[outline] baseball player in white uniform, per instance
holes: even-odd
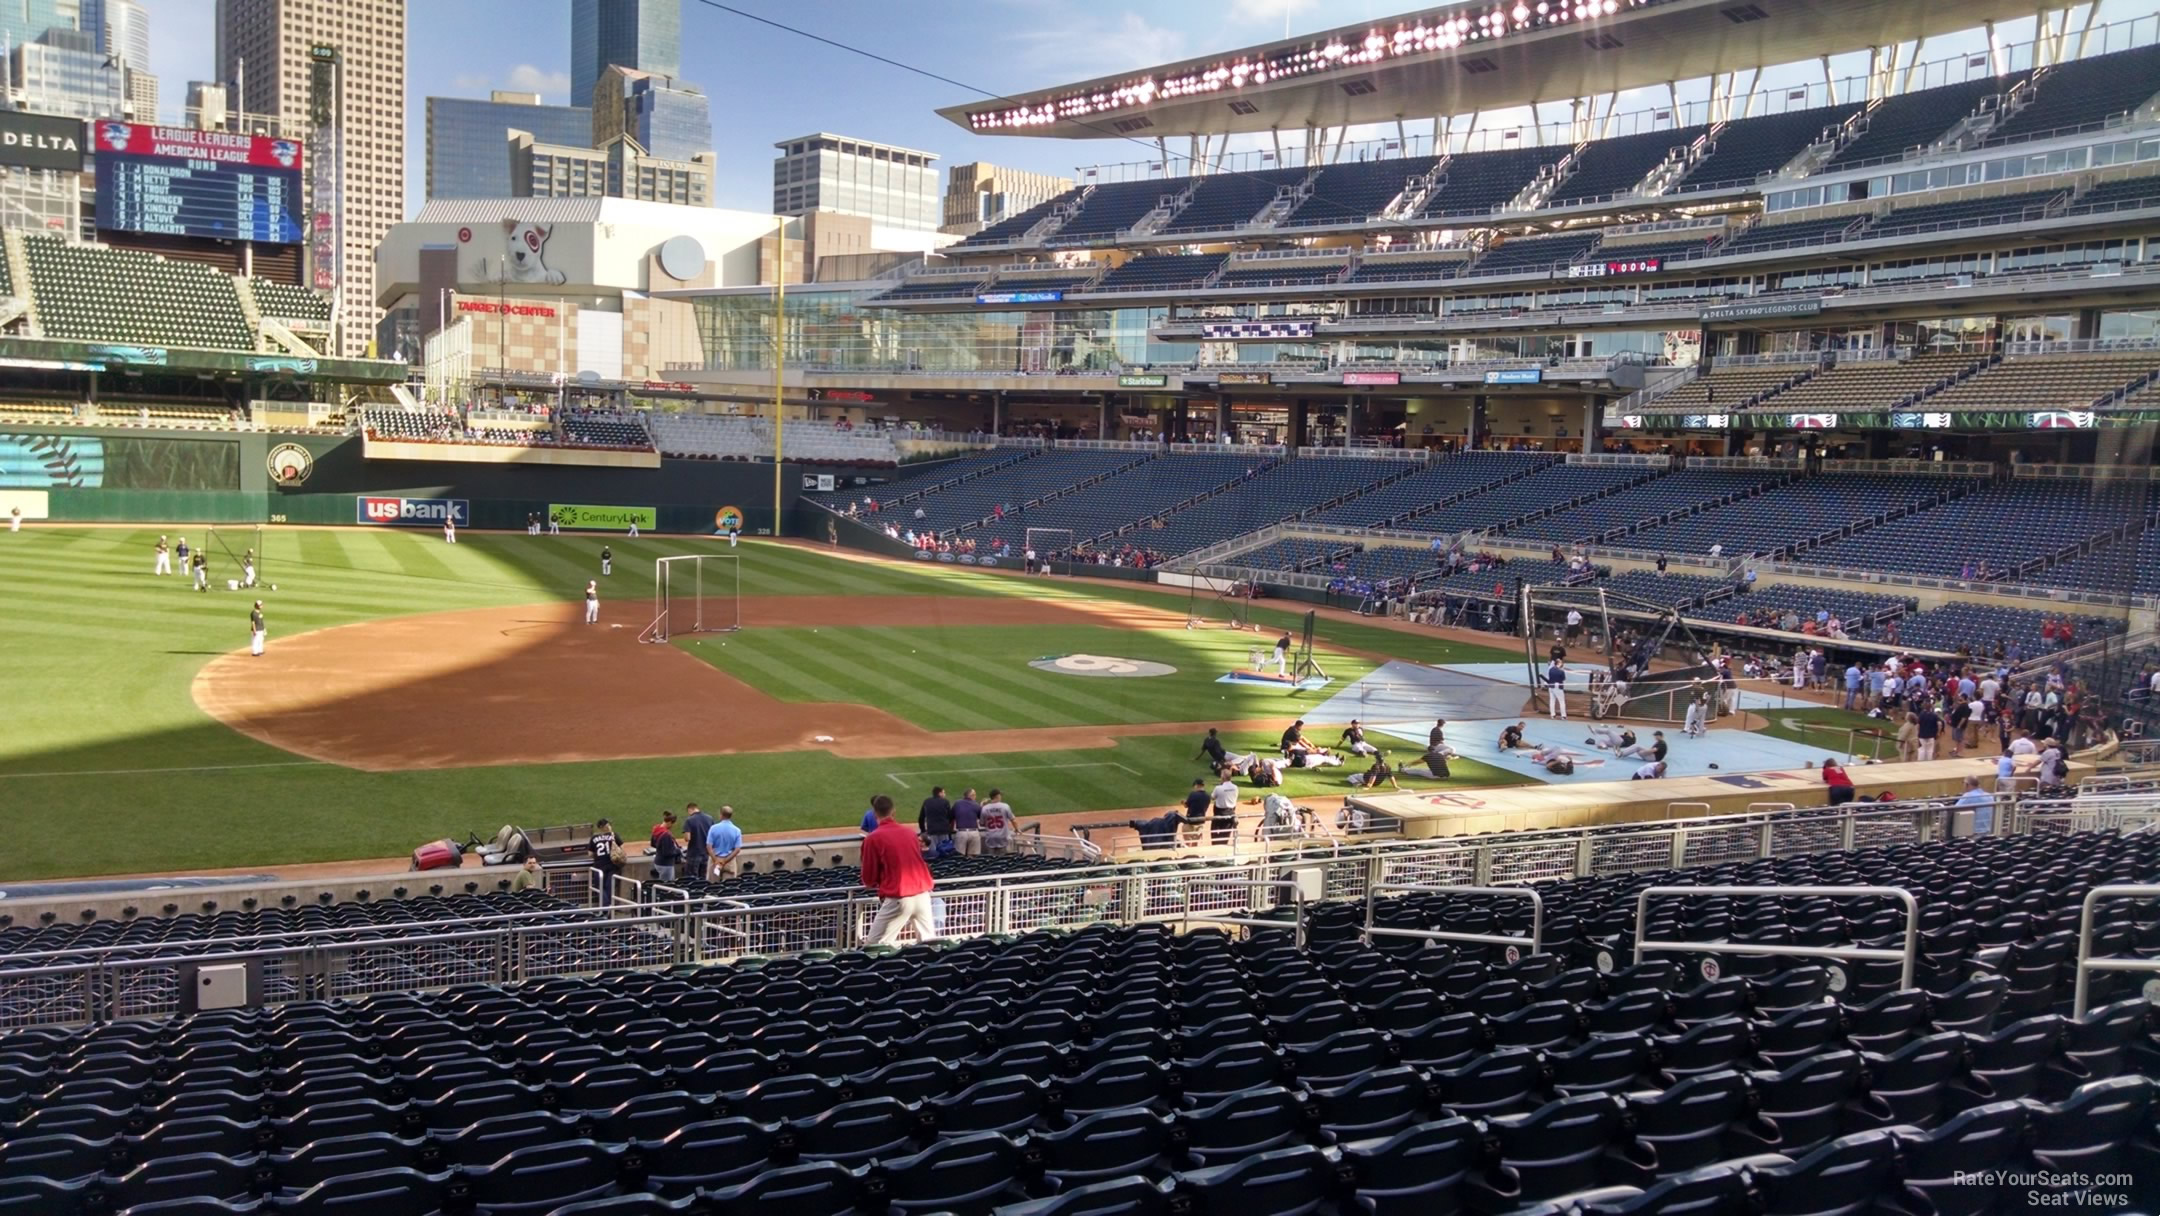
[[[155,552],[154,575],[164,576],[172,574],[171,556],[166,535],[161,534],[155,546]]]
[[[250,654],[258,658],[265,653],[266,628],[262,601],[255,600],[250,615]]]
[[[584,619],[587,624],[597,623],[599,618],[599,604],[596,580],[589,580],[585,592],[585,611]]]
[[[628,531],[628,537],[633,539],[639,537],[639,528],[636,520],[633,516],[629,522]]]
[[[728,542],[731,549],[737,548],[739,543],[740,529],[739,528],[731,528],[728,533]]]
[[[455,523],[453,519],[446,516],[443,523],[443,534],[445,542],[451,544],[457,543]]]
[[[247,549],[244,554],[242,560],[242,586],[248,588],[256,587],[256,576],[255,559],[251,549]]]
[[[553,512],[549,512],[546,517],[547,532],[550,536],[560,535],[560,527],[559,520]]]
[[[1555,658],[1544,676],[1548,692],[1548,710],[1551,717],[1563,720],[1567,718],[1565,695],[1566,670],[1560,661]]]

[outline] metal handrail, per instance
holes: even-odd
[[[2092,958],[2091,953],[2094,912],[2100,900],[2160,896],[2160,885],[2123,884],[2094,887],[2084,898],[2081,908],[2073,1010],[2073,1017],[2082,1018],[2087,1011],[2089,991],[2089,974],[2093,971],[2160,972],[2160,959],[2130,958]]]
[[[1659,886],[1644,889],[1638,896],[1634,933],[1633,961],[1639,964],[1646,950],[1681,950],[1763,956],[1832,958],[1853,961],[1900,961],[1901,969],[1900,989],[1912,989],[1918,953],[1919,909],[1913,894],[1904,888],[1884,886]],[[1872,896],[1894,898],[1904,903],[1907,917],[1903,949],[1893,950],[1862,947],[1797,946],[1721,941],[1657,941],[1644,939],[1649,900],[1662,895],[1813,896]]]
[[[1542,897],[1534,888],[1375,883],[1368,887],[1362,941],[1368,946],[1376,936],[1499,945],[1518,948],[1527,946],[1530,954],[1541,953],[1544,904]],[[1467,894],[1529,899],[1532,909],[1531,931],[1528,937],[1435,930],[1415,930],[1375,927],[1377,896],[1384,892],[1403,894]]]

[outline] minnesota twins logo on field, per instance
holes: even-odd
[[[313,456],[306,448],[294,443],[281,443],[271,448],[267,455],[267,465],[271,478],[277,483],[283,485],[303,485],[312,473]]]
[[[1058,674],[1093,677],[1138,678],[1175,674],[1176,668],[1166,664],[1149,661],[1084,654],[1057,655],[1030,660],[1029,667]]]

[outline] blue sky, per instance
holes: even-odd
[[[730,0],[741,7],[991,91],[1020,91],[1346,24],[1414,9],[1416,0],[823,0]],[[769,208],[772,142],[818,129],[932,151],[947,165],[975,160],[1070,175],[1076,165],[1142,160],[1147,151],[1133,143],[975,137],[934,115],[935,108],[974,99],[963,91],[736,17],[693,0],[683,0],[683,76],[712,95],[719,171],[716,205],[763,212]],[[418,207],[424,181],[424,98],[431,95],[484,96],[492,88],[538,91],[550,103],[567,100],[569,0],[410,0],[408,14],[407,210]],[[178,122],[187,81],[212,74],[214,0],[146,0],[165,117]],[[2103,0],[2101,21],[2151,12],[2150,0]],[[1981,46],[1976,37],[1969,46],[1939,40],[1928,47],[1928,60]],[[2030,18],[2001,27],[2007,41],[2027,41]],[[1820,67],[1811,63],[1796,69],[1795,82],[1820,81]],[[1646,98],[1620,103],[1622,112],[1663,103]],[[1769,75],[1766,87],[1788,83]]]

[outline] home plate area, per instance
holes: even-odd
[[[1177,668],[1168,664],[1144,660],[1084,654],[1069,654],[1037,658],[1028,662],[1031,668],[1064,675],[1105,678],[1143,678],[1176,674]]]
[[[1460,755],[1546,783],[1579,783],[1630,779],[1644,761],[1618,757],[1587,742],[1592,724],[1586,720],[1557,721],[1525,711],[1528,697],[1520,664],[1482,664],[1434,667],[1397,660],[1352,683],[1303,715],[1309,725],[1339,725],[1357,718],[1369,731],[1405,741],[1411,754],[1397,757],[1406,762],[1423,751],[1435,718],[1446,718],[1448,742]],[[1668,777],[1799,769],[1826,754],[1818,747],[1730,729],[1714,730],[1701,739],[1689,739],[1679,728],[1666,728]],[[1575,765],[1572,774],[1555,774],[1530,758],[1537,745],[1559,746]],[[1525,747],[1503,752],[1496,746],[1502,729],[1519,721],[1525,723]],[[1654,726],[1633,726],[1642,744],[1649,744]]]

